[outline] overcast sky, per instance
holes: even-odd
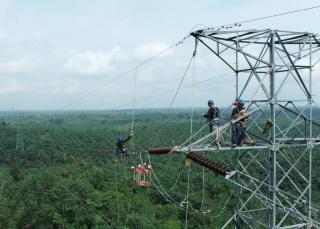
[[[177,1],[169,0],[109,0],[56,0],[52,1],[30,0],[0,0],[0,109],[5,110],[98,109],[131,108],[134,94],[134,71],[112,84],[105,83],[180,39],[190,32],[193,28],[200,28],[204,26],[215,26],[287,11],[319,5],[319,0],[271,0],[267,1],[249,0],[181,0]],[[136,108],[149,107],[168,107],[175,92],[164,92],[176,89],[193,50],[193,40],[189,39],[183,44],[173,49],[146,65],[137,70]],[[204,49],[199,49],[196,65],[196,82],[217,76],[216,79],[197,85],[195,89],[194,100],[195,106],[205,106],[207,99],[214,99],[219,106],[228,106],[234,97],[234,75],[221,63]],[[246,24],[241,28],[251,28],[262,29],[269,28],[300,31],[307,31],[319,33],[320,9],[309,11]],[[190,87],[181,91],[176,100],[175,107],[191,107],[192,92]],[[318,80],[314,81],[315,95],[320,90],[319,71],[315,70]],[[191,74],[188,74],[184,83],[184,87],[192,82]]]

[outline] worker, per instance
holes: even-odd
[[[209,108],[207,112],[208,113],[202,113],[203,117],[207,118],[209,125],[210,134],[216,127],[220,126],[219,125],[219,116],[220,112],[218,108],[219,107],[215,107],[214,104],[213,100],[209,100],[208,102],[208,106]]]
[[[117,156],[119,156],[127,158],[128,154],[128,152],[127,148],[125,148],[124,144],[128,141],[133,137],[133,133],[129,133],[131,134],[125,139],[121,136],[118,136],[117,139],[116,144],[117,148],[116,150]]]
[[[220,135],[219,128],[220,123],[219,118],[220,112],[218,107],[214,106],[214,104],[213,100],[209,100],[207,104],[209,108],[207,112],[202,114],[208,121],[210,134],[211,133],[215,130],[216,132],[216,137],[214,141],[217,144],[215,145],[219,145],[222,143]]]
[[[247,115],[245,111],[246,109],[244,105],[245,105],[245,101],[241,99],[236,99],[234,103],[233,102],[234,108],[231,115],[231,119],[236,121],[232,123],[232,130],[231,137],[232,147],[241,146],[242,143],[247,144],[252,144],[251,140],[249,139],[247,134],[246,131],[246,127],[248,120],[249,116]],[[240,119],[239,120],[240,117],[244,117]]]

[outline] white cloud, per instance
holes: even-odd
[[[78,50],[73,50],[71,53],[69,58],[65,64],[65,68],[70,71],[84,75],[93,75],[110,72],[114,68],[114,64],[124,62],[128,59],[126,55],[121,50],[119,47],[115,47],[108,52],[102,51],[102,50],[82,52]]]
[[[25,59],[20,59],[22,60],[10,60],[2,62],[0,62],[0,74],[14,74],[30,72],[34,70],[36,66],[36,62]]]
[[[136,58],[141,59],[145,59],[155,55],[159,53],[169,47],[170,46],[166,43],[161,41],[156,41],[152,42],[149,42],[142,45],[136,48],[134,52]],[[162,54],[161,57],[168,56],[172,54],[173,53],[172,49]]]

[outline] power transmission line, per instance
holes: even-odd
[[[103,87],[111,84],[119,80],[125,76],[129,73],[136,70],[137,69],[155,59],[166,52],[175,47],[183,43],[190,35],[191,34],[188,34],[182,39],[177,42],[176,42],[164,49],[152,56],[141,62],[132,68],[131,68],[124,72],[118,75],[109,81],[92,90],[89,91],[82,96],[79,97],[71,102],[68,103],[60,109],[64,109],[77,103],[90,96]],[[220,29],[225,28],[229,28],[241,26],[242,24],[257,21],[263,20],[271,18],[283,16],[296,13],[312,10],[320,8],[320,5],[316,5],[316,6],[289,11],[270,15],[261,17],[248,19],[228,24],[222,25],[215,27],[216,28]],[[207,28],[210,29],[214,29],[212,28]]]

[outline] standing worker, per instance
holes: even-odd
[[[241,99],[236,99],[234,103],[233,102],[234,108],[231,115],[231,119],[234,120],[238,120],[232,124],[232,130],[231,137],[232,147],[241,146],[242,143],[247,144],[252,144],[251,140],[249,139],[247,134],[246,132],[246,128],[249,116],[245,113],[245,101]],[[240,117],[244,117],[240,119],[239,120]]]
[[[209,130],[211,134],[215,129],[217,131],[216,136],[215,143],[219,146],[221,142],[219,130],[219,127],[220,123],[219,118],[220,112],[218,107],[214,106],[214,104],[213,100],[209,100],[208,102],[208,106],[209,108],[207,112],[202,114],[208,121],[209,125]]]

